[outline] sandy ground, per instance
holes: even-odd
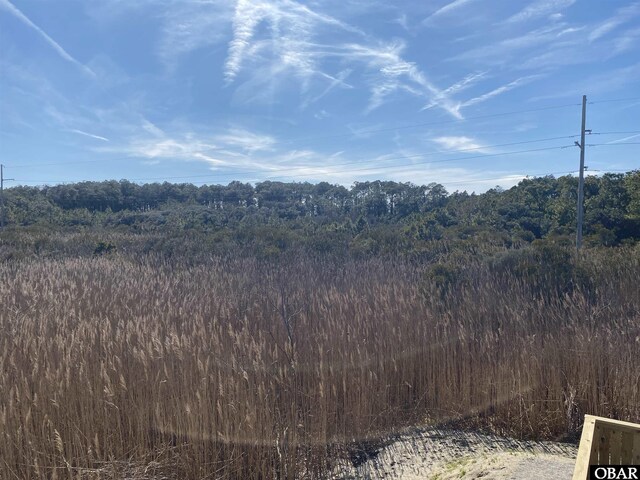
[[[481,479],[556,480],[571,479],[577,450],[575,445],[551,442],[521,441],[496,436],[450,430],[428,429],[417,429],[401,435],[378,450],[369,450],[366,456],[336,469],[334,479],[409,479],[460,480]]]

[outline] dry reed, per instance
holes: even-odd
[[[515,278],[495,276],[479,266],[464,287],[444,296],[424,283],[422,266],[382,259],[335,262],[296,258],[279,267],[252,259],[216,258],[196,266],[147,260],[133,261],[121,257],[24,261],[0,264],[0,477],[9,479],[170,478],[281,478],[322,477],[335,460],[366,442],[376,442],[411,424],[454,419],[521,437],[555,437],[576,429],[583,412],[634,420],[640,416],[640,300],[638,292],[639,260],[633,257],[611,269],[602,254],[582,260],[604,275],[593,291],[541,297]]]

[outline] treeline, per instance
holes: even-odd
[[[6,208],[5,217],[8,232],[37,231],[39,226],[60,231],[101,230],[132,234],[162,234],[165,240],[173,235],[201,235],[215,247],[238,246],[278,252],[298,245],[320,251],[345,250],[368,253],[419,251],[436,243],[495,244],[507,247],[546,238],[558,243],[571,244],[576,224],[577,178],[570,176],[556,178],[548,176],[524,180],[507,191],[497,187],[479,195],[459,192],[448,193],[442,185],[434,183],[424,186],[386,181],[356,182],[351,188],[325,183],[288,183],[265,181],[254,185],[238,182],[222,185],[197,186],[190,184],[157,183],[140,185],[124,180],[37,187],[14,187],[5,191]],[[640,237],[640,169],[628,173],[586,177],[585,189],[585,244],[608,246],[637,242]],[[5,231],[4,242],[10,241],[11,235]]]

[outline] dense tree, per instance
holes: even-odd
[[[506,191],[496,187],[480,195],[463,192],[447,193],[443,186],[433,183],[425,186],[387,181],[357,182],[349,189],[323,182],[317,184],[265,181],[253,185],[236,181],[226,185],[203,185],[160,183],[138,185],[128,181],[83,182],[75,184],[39,187],[16,187],[5,190],[7,227],[2,235],[38,226],[51,230],[88,228],[137,233],[208,235],[221,249],[232,244],[244,248],[259,246],[265,252],[272,248],[272,252],[298,247],[311,248],[321,251],[349,249],[370,253],[403,249],[407,252],[436,251],[453,243],[476,249],[480,244],[514,246],[544,238],[569,245],[575,231],[577,179],[567,176],[561,178],[545,177],[527,179]],[[585,237],[588,245],[613,245],[637,242],[640,238],[640,170],[629,173],[587,177],[585,188]]]

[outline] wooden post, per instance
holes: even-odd
[[[640,464],[640,424],[631,423],[600,417],[585,415],[584,423],[573,476],[573,480],[588,480],[589,465],[633,465]]]
[[[582,480],[587,479],[588,474],[589,462],[592,451],[592,441],[594,434],[596,420],[594,416],[589,415],[585,415],[581,438],[574,471],[573,480]]]

